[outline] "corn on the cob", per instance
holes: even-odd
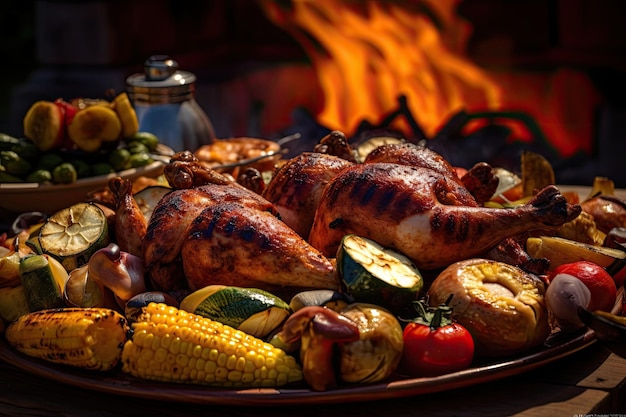
[[[302,380],[302,372],[294,357],[264,341],[216,321],[163,304],[150,303],[132,326],[132,338],[127,341],[124,347],[122,357],[122,370],[136,377],[161,381],[203,384],[216,387],[276,387]]]
[[[7,327],[5,335],[9,344],[19,351],[27,355],[55,363],[73,366],[85,369],[104,371],[114,368],[119,362],[121,358],[122,349],[127,337],[128,327],[126,319],[118,312],[104,308],[62,308],[64,309],[42,310],[21,316]]]

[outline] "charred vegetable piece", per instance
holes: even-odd
[[[264,338],[277,329],[287,318],[292,313],[288,304],[278,297],[266,291],[260,289],[218,285],[210,285],[194,292],[187,296],[181,303],[181,309],[209,318],[243,331],[256,337]]]
[[[407,257],[395,251],[384,247],[369,239],[351,234],[343,237],[337,255],[337,269],[345,284],[349,293],[354,297],[356,301],[370,303],[382,306],[394,312],[400,311],[418,297],[424,285],[421,273],[412,261]]]
[[[123,347],[128,329],[126,319],[115,310],[96,308],[89,309],[75,308],[44,310],[27,314],[22,316],[8,326],[6,330],[6,338],[10,345],[24,354],[51,362],[91,370],[105,371],[114,368],[120,361]]]

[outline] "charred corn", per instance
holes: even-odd
[[[125,344],[122,356],[122,370],[136,377],[160,381],[203,384],[216,387],[275,387],[302,381],[302,372],[294,357],[264,341],[216,321],[163,304],[150,303],[132,325],[132,337]]]
[[[120,361],[123,347],[127,337],[128,327],[126,319],[116,311],[103,308],[64,308],[51,310],[41,310],[24,315],[15,320],[7,327],[5,335],[9,344],[24,354],[51,362],[91,370],[105,371],[114,368]]]

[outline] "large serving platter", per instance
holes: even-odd
[[[542,348],[518,357],[489,361],[475,365],[465,370],[435,377],[409,378],[396,376],[387,381],[374,384],[345,386],[337,389],[320,392],[313,391],[303,386],[274,389],[221,389],[192,385],[144,381],[125,374],[118,370],[107,373],[95,373],[52,364],[22,355],[10,347],[4,338],[0,341],[0,359],[30,373],[58,382],[85,389],[138,398],[187,403],[244,406],[267,406],[305,404],[323,404],[370,401],[419,395],[450,390],[509,377],[535,369],[570,355],[594,343],[596,339],[592,330],[586,330],[579,333],[567,335],[556,333],[550,337]]]
[[[24,371],[61,383],[85,389],[136,398],[188,403],[242,406],[265,406],[340,403],[370,401],[421,395],[451,390],[510,377],[524,373],[564,358],[597,342],[594,332],[588,328],[575,333],[564,334],[556,330],[546,341],[542,347],[515,357],[477,360],[469,369],[434,377],[411,378],[396,374],[387,381],[373,384],[345,385],[340,388],[323,392],[312,391],[304,385],[272,389],[220,389],[194,385],[155,382],[138,379],[128,375],[119,370],[103,373],[82,370],[53,364],[23,355],[10,347],[4,338],[0,336],[0,359]],[[577,192],[582,200],[589,194],[591,187],[583,186],[558,186],[564,192]],[[626,199],[626,190],[620,189],[615,192],[617,197]],[[619,309],[624,290],[620,290],[615,312]]]

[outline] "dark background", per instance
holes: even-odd
[[[144,60],[151,54],[169,54],[176,58],[181,67],[196,73],[199,80],[199,92],[205,85],[207,93],[197,100],[212,120],[220,137],[232,135],[234,128],[220,112],[219,98],[212,97],[211,88],[244,76],[257,70],[290,62],[307,64],[307,57],[297,43],[266,19],[254,0],[171,0],[29,1],[5,0],[0,17],[1,51],[5,64],[0,87],[0,131],[21,136],[21,119],[30,104],[36,100],[63,97],[99,97],[108,88],[123,90],[126,76],[141,71]],[[626,186],[626,176],[620,162],[626,155],[626,13],[626,2],[619,0],[464,0],[459,3],[458,12],[472,24],[473,30],[468,47],[470,58],[485,69],[512,68],[541,72],[565,67],[583,71],[588,75],[604,99],[593,114],[597,121],[593,140],[596,146],[589,158],[593,163],[591,170],[611,166],[599,171],[613,177],[619,185]],[[242,131],[254,134],[254,126],[236,126]]]

